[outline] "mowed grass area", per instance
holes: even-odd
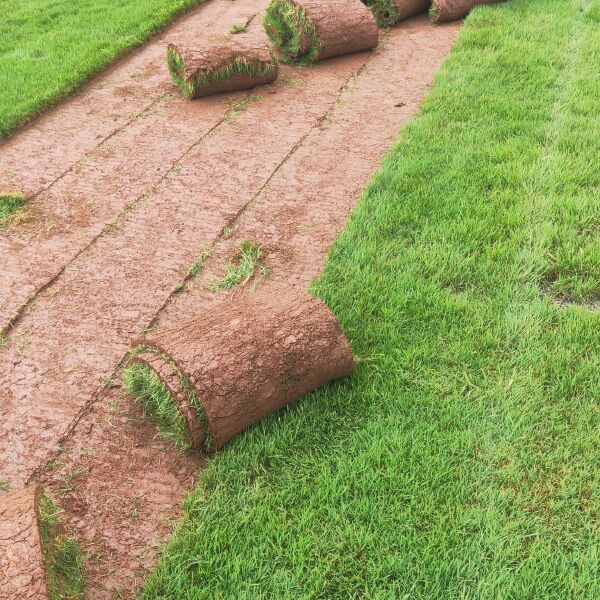
[[[2,0],[0,24],[0,137],[9,135],[16,127],[77,87],[121,53],[140,44],[183,9],[200,3],[204,0],[69,0]]]
[[[596,0],[516,0],[472,12],[419,115],[407,128],[366,191],[314,289],[338,315],[360,361],[355,376],[315,393],[243,434],[210,461],[201,482],[185,503],[187,514],[142,594],[146,600],[350,598],[399,599],[532,599],[600,598],[600,314],[596,302],[600,288],[600,2]]]

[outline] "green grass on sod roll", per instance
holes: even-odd
[[[171,49],[167,52],[167,64],[172,77],[173,82],[179,87],[185,97],[189,99],[194,97],[197,91],[239,75],[243,74],[262,77],[268,75],[273,75],[277,70],[277,65],[274,63],[268,63],[246,60],[242,58],[237,59],[225,67],[205,72],[199,73],[190,81],[186,80],[185,75],[185,64],[184,59],[179,52]]]
[[[389,27],[395,24],[398,18],[398,14],[394,0],[368,0],[364,3],[369,7],[373,14],[379,27]]]
[[[75,89],[122,53],[141,44],[182,10],[203,2],[203,0],[95,0],[64,2],[53,0],[3,0],[1,4],[0,33],[0,136],[7,136],[20,124]]]
[[[600,89],[597,82],[600,37],[598,0],[517,0],[479,8],[468,17],[453,51],[442,67],[417,119],[411,122],[362,197],[346,229],[331,250],[326,269],[313,288],[339,318],[359,360],[353,377],[330,385],[238,436],[208,464],[199,484],[184,503],[187,512],[142,595],[147,600],[362,598],[426,600],[553,600],[600,598],[598,531],[600,524],[600,311],[592,301],[600,286]],[[556,295],[569,292],[570,302],[557,301]]]
[[[168,440],[181,450],[185,451],[194,447],[188,427],[169,390],[154,370],[144,363],[138,362],[125,367],[122,376],[126,391],[140,403],[144,412],[155,422],[162,437]],[[189,404],[196,410],[197,416],[207,434],[205,442],[205,449],[210,450],[212,443],[209,434],[207,421],[204,409],[191,383],[172,361],[163,356],[177,371],[181,384],[187,395]],[[142,352],[157,352],[150,348],[137,348],[133,353],[138,354]]]
[[[280,59],[286,62],[298,62],[309,64],[316,62],[320,48],[319,38],[314,26],[301,7],[288,0],[272,0],[267,8],[263,24],[274,46],[281,54]],[[307,52],[303,52],[303,39],[311,39],[311,45]]]

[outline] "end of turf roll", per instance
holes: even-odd
[[[265,43],[262,43],[253,36],[239,36],[234,39],[228,36],[208,36],[192,48],[184,47],[169,43],[167,51],[167,64],[173,81],[180,89],[186,98],[191,99],[222,93],[252,88],[256,86],[271,83],[278,77],[278,67]]]
[[[325,3],[321,0],[272,0],[267,8],[263,25],[274,46],[279,53],[282,61],[309,64],[328,58],[372,49],[378,45],[378,30],[374,19],[367,7],[359,0],[329,0]]]
[[[351,348],[335,317],[322,301],[308,294],[286,291],[279,294],[256,293],[240,297],[165,330],[151,333],[140,340],[141,351],[132,358],[125,376],[127,389],[141,399],[159,424],[172,423],[170,437],[186,440],[188,445],[207,450],[218,449],[240,432],[269,414],[286,406],[305,394],[335,379],[349,375],[354,370],[355,364]],[[178,424],[185,424],[184,434]]]
[[[425,13],[428,9],[430,4],[430,0],[362,0],[371,10],[379,26],[387,28],[392,26],[402,20],[418,14]]]
[[[30,486],[14,491],[0,492],[0,598],[16,600],[47,600],[49,596],[46,579],[38,511],[40,495],[36,486]]]
[[[472,8],[479,5],[494,4],[503,0],[432,0],[432,4],[429,11],[430,20],[434,23],[438,23],[447,22],[460,19],[468,15]]]

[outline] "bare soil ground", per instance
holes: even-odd
[[[170,84],[163,55],[169,40],[191,40],[202,32],[223,33],[265,8],[266,0],[215,0],[183,19],[170,30],[93,82],[81,93],[0,147],[0,182],[34,195],[25,219],[0,234],[0,318],[9,342],[0,352],[0,478],[15,488],[37,479],[58,497],[67,521],[90,554],[87,564],[88,598],[109,598],[120,590],[130,593],[155,561],[155,551],[166,536],[201,463],[200,457],[179,453],[162,440],[123,391],[114,373],[134,339],[148,327],[171,323],[249,289],[213,294],[204,285],[223,275],[223,266],[233,258],[242,239],[263,245],[270,274],[257,285],[307,286],[322,268],[327,249],[340,232],[352,207],[406,120],[416,113],[439,65],[453,43],[459,24],[432,28],[424,17],[408,21],[382,35],[379,50],[327,61],[312,69],[284,67],[276,84],[250,92],[186,102]],[[208,247],[213,253],[198,277],[186,276],[199,254]]]

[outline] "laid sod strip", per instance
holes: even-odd
[[[46,600],[48,595],[42,546],[41,523],[38,517],[39,495],[34,485],[17,490],[0,492],[0,597],[7,599],[31,598],[37,600]]]
[[[408,598],[412,600],[497,599],[557,600],[600,597],[598,527],[600,508],[600,411],[600,311],[577,305],[558,306],[546,293],[546,270],[559,260],[564,273],[588,279],[582,269],[570,270],[578,248],[588,248],[600,213],[599,110],[597,75],[599,2],[520,0],[472,11],[421,110],[366,191],[344,234],[335,244],[315,289],[339,317],[359,359],[356,374],[250,429],[210,461],[196,490],[186,499],[186,515],[144,592],[145,600],[229,598]],[[598,263],[585,261],[586,268],[597,274]]]
[[[378,30],[373,17],[360,0],[329,0],[325,3],[321,0],[271,0],[266,11],[264,26],[274,46],[281,56],[282,60],[290,62],[296,61],[308,64],[331,57],[372,49],[378,45]]]
[[[468,15],[475,6],[487,4],[494,4],[503,0],[433,0],[429,12],[430,17],[433,22],[438,23],[446,22],[460,19]]]
[[[377,23],[381,27],[390,27],[402,20],[418,14],[426,12],[430,6],[430,0],[362,0],[372,11]]]
[[[182,10],[201,3],[203,0],[90,0],[84,2],[57,2],[53,0],[3,0],[1,4],[0,37],[0,136],[7,136],[18,126],[79,86],[125,51],[140,45]]]
[[[26,196],[20,193],[11,193],[7,194],[0,194],[0,229],[7,225],[12,216],[20,210],[25,204],[27,200]]]
[[[48,595],[49,600],[83,600],[85,593],[85,580],[83,569],[85,561],[81,547],[74,537],[64,532],[60,517],[62,511],[49,496],[44,494],[39,499],[39,510],[40,532],[44,557]]]
[[[173,80],[185,97],[191,99],[220,93],[246,89],[274,82],[278,73],[278,67],[268,48],[253,37],[237,36],[235,40],[227,36],[206,36],[191,48],[183,48],[170,44],[167,51],[167,64]]]
[[[320,386],[351,373],[354,368],[352,350],[335,317],[321,301],[305,293],[286,291],[274,294],[248,294],[168,329],[148,334],[140,341],[143,351],[136,353],[124,376],[128,391],[143,401],[148,411],[158,422],[164,436],[185,447],[181,440],[207,450],[220,448],[242,430]],[[177,376],[185,373],[185,382]]]

